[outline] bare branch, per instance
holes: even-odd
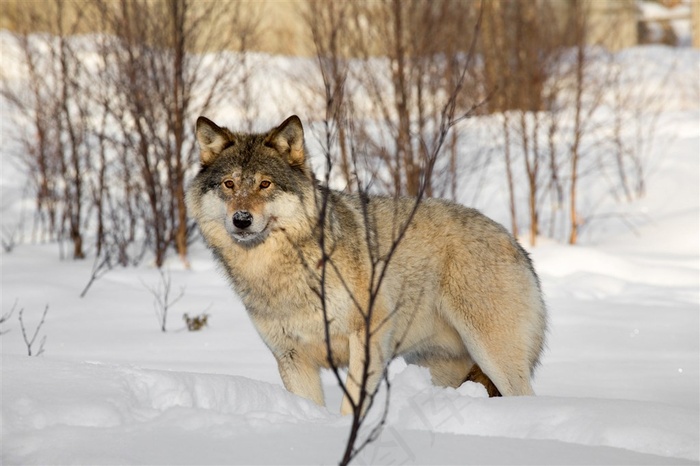
[[[420,177],[408,191],[416,197],[408,212],[400,215],[398,201],[394,209],[394,219],[376,219],[376,209],[368,189],[370,185],[362,180],[354,119],[344,117],[351,103],[344,99],[344,90],[348,82],[347,68],[341,68],[337,32],[324,30],[327,24],[335,24],[337,11],[323,9],[324,4],[313,2],[314,13],[325,13],[324,23],[318,25],[320,14],[312,14],[307,17],[316,44],[318,64],[322,80],[325,105],[324,134],[322,143],[325,159],[324,184],[329,185],[334,164],[333,150],[343,129],[348,142],[353,171],[353,180],[347,180],[348,168],[343,168],[347,186],[353,186],[357,193],[352,202],[357,202],[360,213],[360,226],[364,235],[364,250],[368,259],[368,289],[354,290],[333,258],[332,236],[328,233],[333,229],[335,194],[329,189],[322,189],[317,200],[319,262],[318,287],[315,291],[319,297],[324,318],[324,331],[328,363],[354,416],[341,464],[347,464],[368,444],[377,438],[384,424],[388,410],[388,394],[381,421],[372,428],[368,436],[360,441],[360,431],[374,402],[378,388],[384,382],[388,388],[387,363],[395,354],[386,354],[378,373],[372,358],[381,331],[404,303],[399,302],[376,322],[374,316],[380,292],[391,262],[408,230],[426,192],[430,190],[432,173],[449,132],[457,123],[473,115],[485,100],[456,116],[457,100],[472,62],[477,34],[474,34],[467,58],[462,63],[439,111],[435,136],[429,142],[422,133],[417,136],[424,153]],[[331,276],[349,296],[353,309],[363,321],[364,356],[361,374],[349,372],[347,381],[343,381],[331,344],[331,324],[327,288]],[[371,92],[387,125],[397,138],[406,136],[406,123],[396,124],[375,74],[365,67],[365,88]],[[407,145],[401,146],[397,142],[397,151],[402,147],[404,158],[386,158],[385,162],[393,169],[396,192],[401,192],[398,171],[402,167],[415,171],[419,164],[413,162]],[[392,222],[393,230],[390,244],[381,245],[377,233],[377,221]],[[401,21],[401,4],[385,2],[376,7],[392,17],[392,21]],[[394,76],[396,92],[405,92],[403,81],[407,75]],[[397,42],[399,67],[406,63],[407,57],[401,49],[402,45]],[[360,55],[364,54],[364,62],[368,64],[370,55],[365,43],[361,41]],[[350,395],[349,383],[360,388],[356,398]],[[405,102],[399,101],[398,116],[405,112]],[[380,383],[370,386],[370,379],[378,379]],[[357,15],[357,5],[353,5],[352,12]],[[305,264],[309,272],[313,274],[314,269]],[[341,149],[345,149],[346,141],[341,141]],[[480,17],[475,28],[478,34]]]
[[[23,318],[24,308],[20,309],[19,313],[19,317],[20,325],[24,341],[27,347],[28,357],[33,355],[38,356],[44,352],[44,347],[46,339],[46,335],[44,335],[40,341],[39,348],[35,355],[33,352],[33,347],[40,330],[44,323],[49,307],[50,306],[46,305],[40,321],[36,327],[33,334],[31,338],[28,337],[26,328],[24,322]]]
[[[18,299],[16,299],[10,311],[6,313],[4,313],[0,319],[0,325],[1,325],[8,321],[12,316],[15,310],[18,303]],[[9,332],[10,331],[9,329],[4,331],[0,330],[0,336]]]
[[[147,284],[142,280],[144,286],[154,298],[153,304],[156,317],[162,332],[166,332],[166,327],[168,312],[175,304],[181,300],[185,292],[185,286],[181,287],[177,295],[171,298],[171,290],[172,282],[171,275],[169,270],[165,271],[160,267],[158,270],[160,280],[154,287]]]

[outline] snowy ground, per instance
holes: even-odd
[[[583,244],[572,248],[542,239],[532,254],[543,284],[550,313],[548,348],[534,383],[539,397],[488,399],[480,385],[468,383],[457,390],[432,387],[427,371],[398,361],[392,366],[391,410],[383,436],[360,455],[357,464],[698,464],[700,457],[700,190],[700,103],[664,113],[659,128],[658,166],[648,183],[648,196],[624,207],[636,216],[634,232],[615,219],[586,236]],[[149,266],[114,270],[95,283],[84,299],[78,296],[90,276],[91,262],[59,261],[56,244],[19,246],[10,254],[2,253],[2,313],[7,313],[17,299],[27,327],[32,333],[46,304],[50,309],[37,341],[46,335],[45,354],[28,358],[16,313],[1,327],[2,359],[2,464],[333,464],[340,459],[350,420],[339,416],[340,394],[331,377],[325,377],[328,409],[320,408],[284,390],[273,359],[254,330],[243,308],[200,243],[192,250],[192,269],[186,271],[176,259],[167,264],[176,290],[184,286],[185,296],[171,310],[167,334],[159,331],[147,287],[158,284],[158,272]],[[2,205],[21,190],[22,182],[14,176],[3,153]],[[187,332],[181,315],[209,313],[209,327],[199,332]],[[503,216],[503,205],[482,206],[488,215]]]

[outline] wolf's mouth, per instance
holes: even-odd
[[[269,227],[270,223],[268,222],[262,230],[256,232],[252,231],[242,230],[233,231],[231,234],[234,239],[240,243],[251,243],[256,241],[262,241],[266,236],[269,231]]]
[[[233,236],[242,240],[252,239],[253,238],[257,236],[261,232],[257,232],[239,231],[241,232],[237,232],[233,233]]]

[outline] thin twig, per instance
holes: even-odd
[[[48,303],[45,308],[41,319],[39,323],[35,329],[34,333],[31,339],[28,338],[26,330],[24,323],[23,316],[24,308],[20,309],[19,314],[19,319],[23,338],[27,347],[28,355],[32,357],[32,348],[40,330],[44,323],[49,308]],[[36,356],[41,355],[44,351],[44,347],[46,339],[46,335],[44,335],[40,342],[39,350],[36,354]]]
[[[171,307],[181,300],[185,293],[185,287],[181,287],[178,295],[170,300],[171,286],[171,276],[169,270],[166,274],[162,269],[158,269],[160,280],[156,286],[150,286],[142,280],[141,281],[144,286],[154,297],[154,311],[162,332],[166,332],[166,327],[168,312]]]
[[[15,310],[18,303],[18,299],[16,299],[10,311],[6,313],[4,313],[0,319],[0,325],[1,325],[9,320],[13,314]],[[11,330],[6,330],[4,331],[0,330],[0,335],[2,335],[7,333]]]

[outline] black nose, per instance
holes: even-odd
[[[236,211],[233,216],[233,223],[237,228],[242,229],[246,229],[251,225],[253,220],[253,216],[247,211]]]

